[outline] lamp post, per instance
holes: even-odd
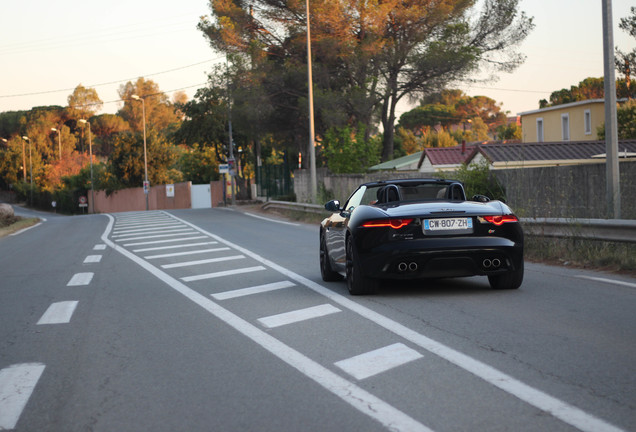
[[[22,137],[25,141],[29,142],[29,151],[30,173],[30,204],[32,207],[33,203],[33,186],[32,165],[32,160],[31,143],[30,139],[26,136],[22,136]],[[25,182],[26,180],[26,167],[24,168],[25,176]],[[23,152],[23,160],[24,158],[24,150]],[[24,142],[23,144],[23,151],[24,149]]]
[[[62,158],[61,141],[61,131],[54,127],[50,129],[52,130],[51,131],[57,132],[58,138],[59,156],[59,160],[63,159]]]
[[[146,135],[145,112],[145,99],[135,94],[131,95],[132,99],[142,102],[142,112],[143,132],[144,154],[144,190],[146,202],[146,212],[149,208],[148,201],[149,186],[147,168],[147,156]]]
[[[312,62],[310,24],[310,17],[309,0],[306,0],[306,19],[307,41],[308,73],[308,81],[309,125],[309,146],[310,168],[310,178],[311,200],[312,203],[316,203],[317,197],[317,185],[316,160],[314,138],[314,118],[313,95]]]
[[[95,213],[94,189],[93,182],[93,170],[92,147],[92,136],[90,123],[84,119],[80,119],[79,122],[88,125],[89,133],[89,145],[90,167],[90,171],[91,193],[91,200],[92,212]]]

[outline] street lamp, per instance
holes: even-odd
[[[149,186],[147,168],[146,132],[145,115],[145,100],[141,97],[135,94],[131,95],[132,99],[142,102],[142,112],[143,132],[144,154],[144,173],[145,178],[144,183],[144,190],[146,201],[146,212],[149,208],[148,201]]]
[[[51,131],[57,132],[58,138],[59,153],[59,157],[60,161],[62,159],[61,140],[61,131],[54,127],[50,129],[52,130]]]
[[[93,169],[92,146],[92,140],[91,127],[88,121],[84,119],[79,120],[80,123],[88,125],[89,133],[89,146],[90,166],[90,170],[91,192],[91,198],[92,212],[95,213],[94,189],[93,182]]]
[[[30,173],[30,204],[32,207],[33,203],[33,186],[32,165],[32,160],[31,143],[30,139],[26,136],[22,136],[22,137],[25,141],[29,142],[29,151]],[[26,180],[26,167],[24,167],[25,177],[25,182]],[[24,142],[23,144],[23,160],[24,158]]]

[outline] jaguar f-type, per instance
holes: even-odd
[[[322,221],[320,228],[320,268],[323,281],[333,281],[345,278],[349,292],[353,295],[374,294],[383,280],[400,280],[474,276],[487,276],[491,287],[495,289],[515,289],[522,285],[524,270],[523,247],[524,239],[521,224],[511,209],[503,202],[476,195],[467,201],[463,184],[459,181],[440,179],[401,179],[366,183],[359,186],[342,206],[338,200],[329,201],[324,207],[333,214]]]

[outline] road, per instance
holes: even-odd
[[[636,280],[625,276],[527,263],[523,287],[513,291],[491,291],[485,278],[448,279],[416,284],[385,284],[377,296],[349,297],[344,282],[326,283],[319,278],[317,227],[271,219],[230,209],[203,209],[74,216],[46,215],[43,224],[0,240],[0,430],[33,431],[456,431],[636,431]]]

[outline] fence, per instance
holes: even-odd
[[[506,202],[519,214],[526,217],[579,218],[594,218],[603,219],[607,217],[606,182],[605,163],[581,165],[492,170],[506,190]],[[416,171],[389,171],[367,174],[335,175],[330,173],[325,169],[317,169],[318,183],[329,193],[319,198],[326,200],[333,198],[344,201],[359,184],[370,181],[385,180],[391,178],[417,178],[425,175]],[[636,219],[636,161],[629,161],[620,162],[621,219]],[[310,202],[310,175],[308,170],[296,170],[294,174],[294,189],[298,202]]]

